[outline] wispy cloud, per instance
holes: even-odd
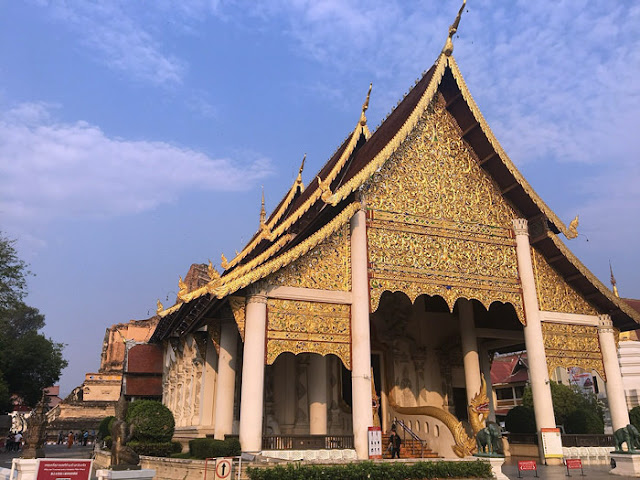
[[[114,216],[142,212],[172,201],[187,190],[234,191],[246,190],[271,173],[271,161],[248,153],[239,159],[222,158],[214,159],[203,153],[162,142],[136,141],[109,137],[97,126],[81,121],[73,123],[62,123],[54,120],[50,107],[37,103],[27,103],[0,114],[0,213],[7,224],[44,223],[61,218]]]
[[[52,2],[48,6],[54,18],[66,24],[77,33],[80,43],[93,52],[95,59],[110,68],[123,73],[139,81],[149,82],[156,85],[169,86],[182,84],[187,64],[176,56],[168,53],[157,36],[145,25],[125,9],[125,5],[118,2],[98,2],[70,1],[68,2]]]

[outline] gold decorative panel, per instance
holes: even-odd
[[[600,313],[593,307],[564,280],[548,263],[541,254],[537,252],[534,248],[531,248],[539,305],[540,310],[567,313],[571,313],[591,315],[596,315]]]
[[[344,291],[349,291],[351,287],[350,258],[350,231],[348,221],[328,238],[312,250],[291,264],[283,268],[269,277],[268,282],[273,285]]]
[[[587,371],[595,370],[602,378],[606,380],[600,347],[597,327],[593,326],[553,323],[548,322],[542,322],[542,329],[548,368],[550,373],[557,367],[569,368],[574,367],[579,367]]]
[[[487,309],[493,301],[511,303],[524,323],[524,318],[515,247],[512,231],[512,220],[517,215],[502,196],[499,189],[479,165],[474,153],[462,139],[462,132],[445,107],[444,99],[439,95],[425,112],[423,117],[399,148],[365,186],[364,190],[368,211],[368,235],[370,268],[371,308],[376,310],[383,291],[404,291],[413,301],[420,294],[439,295],[452,307],[459,297],[479,300]]]
[[[266,363],[271,365],[281,353],[288,352],[296,354],[302,353],[333,354],[341,359],[347,369],[351,369],[351,348],[350,309],[348,305],[275,299],[270,298],[267,302],[268,316],[267,339],[267,354]]]
[[[229,299],[229,303],[233,313],[234,318],[238,327],[239,332],[242,340],[244,343],[245,331],[245,297],[235,296],[230,296]]]

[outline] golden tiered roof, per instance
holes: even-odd
[[[503,196],[521,215],[538,228],[537,234],[531,236],[531,243],[568,282],[600,311],[610,312],[618,327],[635,329],[640,321],[640,314],[614,295],[574,256],[557,236],[561,232],[569,239],[577,237],[577,217],[568,227],[541,199],[519,171],[498,142],[471,95],[452,54],[451,37],[458,25],[463,8],[450,28],[448,42],[432,67],[423,73],[414,86],[374,132],[369,131],[366,116],[371,90],[370,86],[357,124],[305,190],[302,180],[303,160],[296,180],[269,218],[262,212],[258,231],[243,249],[229,262],[223,257],[222,267],[226,270],[219,276],[215,275],[207,285],[180,296],[182,301],[158,314],[165,319],[158,328],[156,339],[164,338],[179,324],[187,328],[185,317],[200,317],[212,310],[219,301],[260,280],[298,259],[331,235],[361,207],[356,194],[364,184],[390,157],[408,136],[438,93],[443,96],[448,110],[460,127],[463,138],[473,150],[477,162],[498,186]],[[188,312],[189,304],[197,300],[199,304]]]

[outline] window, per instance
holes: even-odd
[[[513,391],[511,387],[507,387],[505,388],[500,388],[496,389],[496,395],[498,400],[502,400],[513,399]]]
[[[515,386],[514,389],[515,397],[516,399],[520,399],[523,397],[524,391],[525,386]]]

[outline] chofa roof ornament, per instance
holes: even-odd
[[[449,30],[448,37],[446,41],[445,45],[442,51],[443,54],[448,57],[453,53],[454,48],[452,38],[456,33],[460,22],[461,16],[463,12],[466,5],[466,0],[464,0],[453,23],[450,25]]]

